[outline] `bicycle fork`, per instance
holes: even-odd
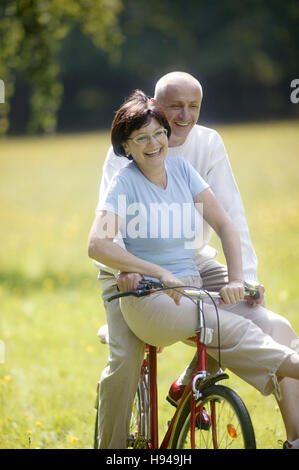
[[[158,436],[158,406],[157,383],[157,356],[156,347],[152,346],[149,346],[149,382],[150,402],[151,406],[150,407],[150,448],[154,449],[158,449],[158,445],[159,441]]]
[[[213,329],[206,327],[204,322],[203,309],[203,302],[202,298],[197,300],[198,318],[198,323],[196,331],[197,343],[197,350],[198,362],[197,366],[196,371],[192,376],[191,410],[190,419],[191,441],[191,448],[194,449],[195,447],[195,436],[196,416],[201,410],[202,404],[199,408],[196,413],[196,403],[202,394],[198,390],[198,383],[207,378],[208,374],[207,369],[207,355],[206,346],[212,342],[213,336]]]

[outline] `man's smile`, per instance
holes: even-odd
[[[176,121],[175,120],[175,124],[181,127],[186,127],[190,125],[190,122]]]

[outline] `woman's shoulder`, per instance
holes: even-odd
[[[168,168],[174,171],[180,171],[184,170],[186,171],[192,165],[182,156],[173,156],[171,157],[166,157],[166,159],[165,161]]]
[[[121,180],[131,179],[136,172],[136,166],[133,161],[134,160],[129,161],[128,159],[128,163],[123,167],[119,169],[114,178],[118,178],[116,179]]]

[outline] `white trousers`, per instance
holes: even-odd
[[[105,304],[109,334],[109,362],[102,374],[98,389],[99,429],[99,448],[116,449],[126,448],[132,406],[135,395],[146,342],[161,346],[181,340],[193,335],[196,322],[195,307],[188,299],[184,299],[179,307],[165,294],[155,294],[149,297],[138,298],[128,297],[123,299],[122,306],[126,320],[121,312],[118,299],[107,303],[107,298],[116,293],[116,281],[113,277],[101,281],[103,299]],[[221,307],[221,324],[224,325],[225,336],[221,328],[222,358],[223,364],[265,394],[271,393],[275,386],[275,372],[286,356],[295,352],[288,348],[290,341],[295,335],[288,321],[282,317],[262,307],[249,307],[244,301],[235,306]],[[199,267],[204,289],[217,290],[227,282],[226,268],[213,260],[209,261]],[[211,306],[207,304],[205,310],[208,315],[209,326],[217,328],[214,312],[211,311]],[[217,346],[214,342],[209,349],[210,356],[217,358]],[[227,326],[231,321],[235,328],[231,329]],[[241,347],[247,337],[246,346]],[[172,312],[175,312],[175,322]],[[214,341],[218,340],[215,334]]]
[[[252,307],[244,300],[234,305],[218,306],[218,314],[220,333],[220,348],[222,364],[261,392],[266,395],[278,390],[277,381],[275,374],[283,361],[289,356],[295,354],[293,349],[276,341],[252,321],[253,315],[264,330],[268,329],[267,324],[274,324],[279,322],[280,328],[279,334],[282,339],[285,330],[290,330],[290,325],[287,320],[260,306]],[[175,304],[173,300],[163,292],[159,292],[150,296],[138,298],[128,297],[121,299],[121,309],[124,317],[130,329],[144,342],[156,346],[168,346],[194,336],[197,324],[197,306],[186,297],[182,297],[179,306]],[[208,353],[216,360],[218,356],[218,324],[216,312],[212,300],[204,300],[204,319],[206,327],[214,329],[214,334],[212,342],[208,347]],[[184,285],[200,287],[199,278],[192,276],[183,279]]]

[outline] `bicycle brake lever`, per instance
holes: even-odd
[[[159,288],[163,287],[163,284],[155,281],[142,279],[139,283],[138,286],[143,289],[146,288],[150,289],[153,288]]]
[[[245,295],[247,294],[248,295],[252,298],[256,300],[256,299],[260,298],[259,286],[257,285],[252,285],[246,282],[244,282],[244,287],[247,292]]]
[[[141,288],[136,290],[134,295],[138,297],[145,296],[150,294],[154,292],[153,291],[151,288]]]

